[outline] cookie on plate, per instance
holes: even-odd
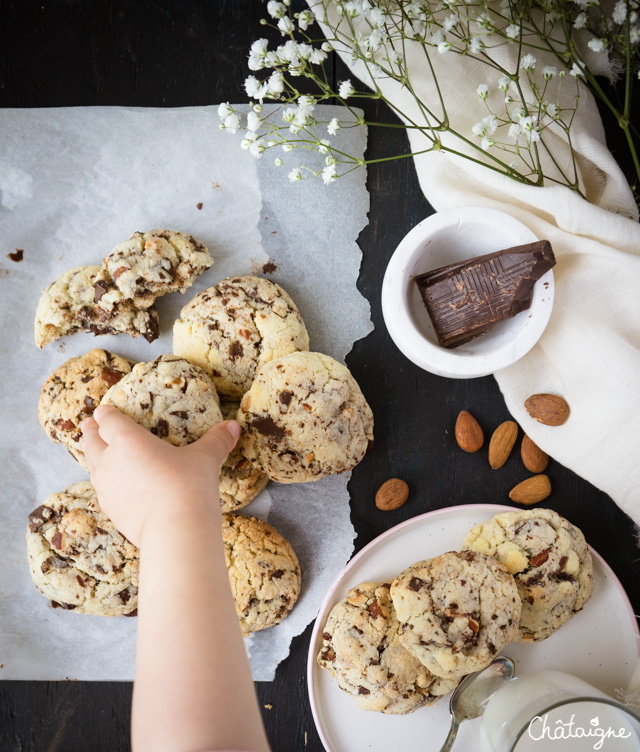
[[[239,399],[250,387],[258,368],[264,363],[292,352],[309,348],[308,334],[298,308],[285,290],[272,281],[252,276],[240,276],[225,279],[200,293],[182,309],[180,317],[174,324],[173,351],[199,365],[211,375],[218,391],[229,399]]]
[[[521,606],[515,581],[504,566],[491,557],[469,551],[446,553],[435,558],[417,562],[396,577],[391,586],[391,595],[400,625],[400,642],[435,675],[453,679],[486,667],[500,650],[517,636]]]
[[[37,589],[57,606],[81,613],[109,616],[134,615],[137,607],[139,572],[139,550],[119,533],[99,506],[95,491],[89,480],[72,485],[61,493],[51,494],[45,502],[30,514],[26,538],[28,558],[33,581]]]
[[[148,363],[139,363],[104,395],[101,404],[114,406],[159,437],[176,446],[186,445],[198,439],[212,426],[222,420],[217,393],[210,377],[197,366],[177,356],[165,354]]]
[[[123,376],[131,371],[132,365],[127,359],[101,349],[96,348],[81,356],[70,358],[52,373],[42,387],[38,407],[38,414],[41,425],[50,439],[65,446],[71,454],[86,469],[85,457],[81,447],[82,433],[80,426],[81,421],[92,415],[109,388],[118,382]]]
[[[538,508],[501,513],[472,529],[464,539],[464,547],[493,557],[504,565],[515,578],[522,604],[519,635],[516,641],[525,642],[539,641],[551,635],[585,605],[593,591],[593,566],[591,554],[581,531],[553,510]]]
[[[133,300],[136,305],[143,308],[149,307],[157,297],[173,291],[185,292],[202,272],[211,266],[213,261],[206,247],[191,236],[177,231],[162,229],[156,229],[144,233],[136,232],[127,240],[117,245],[103,260],[106,269],[117,287],[127,299]]]
[[[244,455],[237,445],[227,457],[221,466],[219,489],[222,512],[228,512],[237,511],[250,503],[264,489],[268,482],[268,477],[254,466]],[[236,419],[239,403],[235,402],[222,402],[220,406],[223,420]]]
[[[124,298],[102,266],[78,266],[68,270],[61,275],[44,290],[37,307],[34,326],[34,339],[39,348],[59,338],[81,331],[91,332],[95,335],[125,333],[133,337],[143,336],[149,342],[155,340],[159,333],[159,320],[156,308],[141,308]]]
[[[225,551],[225,558],[232,591],[242,631],[246,634],[270,627],[278,623],[287,616],[295,604],[300,592],[300,569],[297,557],[288,541],[272,526],[262,520],[233,513],[226,513],[222,519],[222,533]]]
[[[313,481],[334,473],[340,473],[351,469],[361,461],[373,439],[373,416],[359,386],[347,368],[329,356],[310,352],[297,352],[262,365],[251,387],[242,399],[238,419],[245,432],[239,440],[246,457],[275,481],[285,483]]]
[[[455,688],[457,681],[436,677],[399,642],[399,624],[390,595],[390,585],[367,582],[360,584],[348,592],[346,597],[332,608],[323,630],[323,645],[317,657],[317,663],[336,678],[340,687],[354,698],[362,709],[397,715],[406,714],[426,705],[430,705]]]

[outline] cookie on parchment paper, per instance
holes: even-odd
[[[96,348],[81,356],[70,358],[53,372],[42,387],[38,407],[38,414],[41,425],[50,439],[65,446],[78,463],[86,468],[86,463],[81,446],[82,440],[81,421],[91,416],[110,387],[117,383],[123,376],[131,371],[132,365],[129,360],[102,349]]]
[[[295,553],[289,542],[272,526],[257,518],[227,512],[222,519],[222,533],[225,551],[225,558],[232,591],[242,631],[247,634],[270,627],[280,622],[288,615],[299,597],[301,581],[299,564]]]
[[[155,340],[159,333],[159,319],[155,308],[141,308],[136,306],[132,300],[125,299],[104,269],[96,265],[74,267],[63,273],[44,290],[37,306],[34,327],[35,344],[40,348],[57,339],[81,331],[91,332],[95,335],[126,333],[133,337],[143,336],[149,342]]]
[[[246,506],[258,496],[268,483],[268,477],[254,466],[244,455],[237,444],[224,461],[221,468],[219,489],[222,512],[229,512],[236,511]],[[236,420],[239,403],[235,402],[221,402],[220,406],[223,420]]]
[[[318,664],[333,675],[341,688],[353,697],[362,709],[397,715],[406,714],[426,705],[430,705],[455,688],[457,681],[436,677],[401,644],[398,633],[399,624],[390,594],[390,585],[365,582],[351,589],[345,598],[332,608],[323,630],[323,645],[317,657]]]
[[[373,415],[356,381],[346,367],[327,355],[310,352],[296,352],[265,364],[260,368],[250,389],[242,399],[238,419],[244,430],[239,443],[246,457],[275,481],[285,483],[313,481],[334,473],[340,473],[351,469],[361,461],[373,439]]]
[[[193,237],[174,230],[156,229],[144,233],[136,232],[127,240],[119,244],[104,258],[103,263],[111,278],[124,297],[132,300],[137,307],[146,308],[153,304],[156,298],[167,293],[177,291],[184,293],[201,273],[211,266],[213,261],[207,248]]]
[[[217,393],[209,376],[197,366],[182,358],[169,354],[165,354],[148,363],[139,363],[104,395],[101,404],[116,406],[124,413],[159,437],[176,446],[184,446],[198,439],[211,427],[222,420]]]
[[[581,531],[553,510],[538,508],[501,513],[472,529],[464,539],[464,548],[494,557],[504,565],[515,578],[522,604],[519,635],[516,641],[529,642],[543,640],[552,634],[583,608],[593,592],[593,564],[589,548]]]
[[[434,558],[415,563],[397,576],[391,586],[391,595],[400,625],[400,642],[436,676],[454,679],[485,668],[500,650],[517,636],[521,605],[515,581],[504,566],[491,557],[470,551],[446,553]]]
[[[26,538],[27,550],[32,579],[37,589],[57,606],[80,613],[95,614],[107,616],[134,615],[137,607],[139,572],[139,550],[119,533],[100,508],[94,488],[88,480],[71,486],[64,491],[50,496],[30,514]]]
[[[269,280],[252,276],[238,276],[224,279],[214,286],[202,291],[182,309],[180,317],[174,324],[173,341],[174,352],[196,363],[211,375],[219,393],[231,400],[240,398],[251,386],[257,370],[264,363],[292,352],[309,349],[309,338],[299,310],[287,292],[277,284]]]

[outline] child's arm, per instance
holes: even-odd
[[[237,440],[239,425],[233,421],[218,424],[197,442],[179,449],[159,439],[114,408],[102,406],[82,426],[86,459],[100,504],[115,526],[141,550],[136,670],[132,716],[132,744],[134,752],[198,752],[221,749],[268,752],[268,747],[231,592],[223,552],[218,482],[220,465]]]

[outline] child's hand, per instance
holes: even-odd
[[[170,517],[188,512],[220,512],[218,491],[220,466],[237,441],[241,426],[236,421],[225,421],[214,426],[196,442],[184,447],[176,447],[160,439],[112,406],[100,406],[82,425],[84,439],[83,446],[91,479],[101,506],[119,531],[137,546],[141,546],[145,527]]]

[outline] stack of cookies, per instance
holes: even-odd
[[[316,661],[336,678],[340,687],[355,698],[361,708],[391,714],[405,714],[432,703],[452,690],[465,675],[485,668],[509,641],[530,643],[548,638],[582,608],[593,592],[593,562],[582,532],[551,509],[504,512],[470,530],[459,552],[452,551],[411,565],[388,583],[360,583],[332,608],[323,630],[323,644]]]
[[[300,591],[300,567],[292,547],[273,527],[256,518],[237,515],[271,480],[288,483],[311,481],[353,468],[363,457],[373,439],[373,417],[359,387],[346,367],[326,355],[309,352],[309,337],[298,308],[284,289],[269,280],[250,276],[227,278],[200,293],[184,307],[174,326],[173,353],[136,364],[99,348],[66,362],[52,373],[41,390],[39,420],[50,439],[65,446],[77,462],[86,468],[80,424],[100,404],[114,405],[163,440],[178,446],[190,444],[221,420],[238,418],[243,430],[237,446],[224,461],[220,477],[220,500],[223,513],[223,535],[229,576],[241,627],[246,634],[277,624],[292,610]],[[206,248],[189,236],[165,229],[135,234],[108,254],[101,267],[77,267],[62,275],[44,291],[36,313],[35,336],[38,346],[83,329],[95,334],[121,332],[153,339],[143,327],[158,318],[153,305],[159,294],[186,289],[212,261]],[[136,614],[139,552],[119,534],[101,510],[92,485],[86,480],[50,497],[29,516],[27,543],[32,576],[37,588],[56,605],[80,612],[111,616]]]

